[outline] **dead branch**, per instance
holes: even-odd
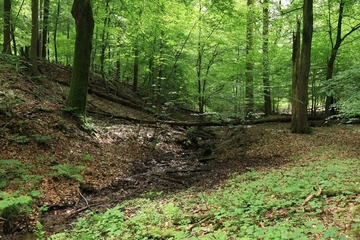
[[[318,183],[317,182],[318,191],[316,192],[317,193],[311,194],[305,199],[301,205],[303,206],[305,205],[315,197],[319,197],[321,195],[322,191],[322,190]]]

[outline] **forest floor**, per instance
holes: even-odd
[[[289,167],[294,164],[297,156],[311,152],[322,147],[344,149],[339,152],[344,158],[359,158],[360,128],[354,125],[336,125],[325,127],[314,127],[312,135],[298,135],[290,134],[290,123],[270,123],[255,125],[232,127],[208,127],[200,129],[189,127],[171,127],[165,124],[152,124],[156,117],[140,107],[145,103],[125,85],[113,86],[108,95],[100,78],[91,76],[88,100],[88,109],[89,125],[80,126],[74,118],[63,110],[71,74],[70,68],[40,61],[39,66],[42,75],[36,78],[30,77],[26,69],[10,63],[8,59],[0,59],[0,152],[0,181],[0,188],[13,196],[31,195],[34,200],[30,217],[18,219],[2,228],[4,239],[25,239],[26,233],[34,230],[36,221],[40,220],[48,233],[55,233],[70,227],[70,223],[89,209],[103,211],[127,199],[134,198],[150,192],[173,193],[188,189],[202,190],[221,187],[232,175],[254,170],[265,170]],[[190,114],[184,112],[182,116],[177,115],[177,120],[190,119]],[[319,156],[309,156],[304,161],[317,161]],[[7,223],[3,215],[0,224]]]

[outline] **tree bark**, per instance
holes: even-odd
[[[4,0],[4,20],[3,39],[3,48],[2,52],[6,54],[11,54],[11,0]]]
[[[295,69],[293,69],[293,81],[292,122],[292,126],[291,131],[294,133],[302,133],[307,134],[311,132],[308,122],[307,112],[308,96],[308,85],[311,59],[311,48],[313,28],[313,0],[304,0],[303,11],[303,23],[301,51],[300,61],[300,65],[296,64],[298,60],[294,60],[295,58],[299,56],[298,52],[300,47],[299,21],[298,24],[296,37],[294,43],[294,48],[296,47],[297,52],[293,55],[293,65],[295,65]]]
[[[254,0],[247,0],[247,6],[248,10],[247,17],[246,43],[246,69],[245,73],[246,77],[246,113],[249,113],[254,112],[254,75],[253,70],[254,72],[253,55],[253,48],[254,26],[254,9],[253,11],[254,4]]]
[[[270,83],[269,54],[269,38],[268,34],[269,30],[269,0],[264,0],[263,3],[263,83],[264,105],[264,110],[265,116],[267,116],[271,114],[271,106],[272,108],[271,99]]]
[[[86,103],[88,88],[88,83],[90,63],[92,47],[92,39],[94,28],[94,22],[91,3],[90,0],[74,0],[71,12],[73,17],[75,20],[76,33],[74,57],[72,70],[72,74],[69,94],[66,102],[66,106],[85,122],[86,120]]]
[[[110,20],[109,15],[110,15],[109,11],[109,1],[111,0],[106,0],[106,7],[105,11],[106,15],[104,19],[104,23],[103,28],[101,35],[101,44],[100,63],[100,73],[107,93],[109,93],[108,85],[106,80],[105,71],[105,51],[108,45],[108,39],[106,38],[109,24]]]
[[[54,33],[53,37],[54,43],[54,51],[55,63],[58,63],[58,59],[57,42],[57,30],[59,21],[60,11],[60,0],[58,0],[57,7],[57,11],[55,21]]]
[[[38,26],[38,0],[32,0],[31,2],[32,22],[31,41],[31,45],[30,60],[32,67],[32,74],[35,76],[39,75],[37,60],[38,56],[38,35],[39,31]]]
[[[43,12],[44,10],[43,20],[43,24],[42,41],[42,51],[41,49],[42,56],[40,56],[44,59],[46,59],[47,55],[47,49],[46,47],[48,43],[48,34],[49,16],[49,10],[50,0],[44,0],[44,5]]]

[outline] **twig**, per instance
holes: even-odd
[[[87,206],[87,208],[88,208],[92,211],[93,211],[90,206],[87,200],[82,194],[79,189],[78,187],[77,190],[79,194],[84,200]]]
[[[185,230],[190,231],[194,228],[198,226],[200,226],[200,224],[210,219],[212,216],[210,215],[211,216],[207,216],[205,217],[201,220],[193,224],[186,228],[188,229]]]
[[[321,195],[322,191],[322,190],[318,183],[317,182],[318,191],[316,193],[312,194],[311,194],[305,199],[301,205],[303,206],[305,205],[311,200],[315,197],[319,197]]]

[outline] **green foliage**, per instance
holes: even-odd
[[[38,221],[37,220],[36,225],[35,234],[37,238],[37,240],[43,240],[47,239],[45,237],[45,230],[44,232],[42,224]]]
[[[92,156],[92,155],[87,153],[87,154],[82,155],[82,159],[86,162],[87,162],[91,161],[93,157]]]
[[[22,135],[13,135],[8,137],[9,141],[20,144],[25,144],[29,142],[30,141],[29,137]]]
[[[15,227],[14,224],[16,221],[21,220],[25,217],[27,217],[31,212],[31,208],[32,198],[28,196],[19,196],[16,194],[9,194],[5,192],[0,191],[0,214],[1,218],[5,221],[4,224],[3,229],[5,233],[9,233],[13,231]]]
[[[250,239],[313,239],[314,236],[318,236],[322,239],[347,239],[340,233],[341,229],[323,221],[324,210],[331,213],[336,221],[346,224],[351,220],[348,215],[330,210],[338,205],[340,199],[346,203],[346,199],[353,199],[352,189],[358,189],[359,185],[358,179],[360,176],[359,159],[329,159],[291,168],[266,172],[249,172],[233,177],[226,187],[212,192],[181,194],[166,200],[150,200],[146,194],[146,198],[131,200],[101,214],[90,213],[76,222],[74,230],[61,234],[61,237],[53,239],[94,239],[103,238],[108,239],[120,237],[124,239]],[[306,198],[311,194],[315,193],[316,188],[321,188],[323,192],[340,192],[330,197],[320,195],[303,204]],[[354,235],[358,233],[358,222],[353,222]],[[324,149],[317,154],[322,154],[328,149]],[[353,216],[357,215],[359,211],[354,211]],[[346,191],[349,195],[343,195]]]
[[[85,169],[85,167],[83,166],[75,166],[71,164],[67,163],[65,164],[61,164],[50,167],[50,169],[52,169],[58,171],[50,174],[48,175],[51,176],[64,176],[70,179],[74,179],[78,181],[82,181],[82,177],[80,174],[81,171]]]
[[[33,134],[32,137],[34,137],[36,142],[40,145],[48,145],[49,142],[51,138],[50,136],[39,134]]]
[[[0,113],[4,113],[6,117],[10,118],[12,116],[13,110],[12,112],[13,107],[22,103],[22,100],[11,90],[7,90],[3,92],[1,90],[0,93]],[[2,86],[5,88],[6,88],[6,86]]]
[[[338,101],[332,106],[339,110],[339,114],[333,117],[342,117],[350,119],[360,116],[360,89],[359,85],[360,75],[360,71],[357,67],[353,67],[348,70],[340,72],[333,78],[327,81],[327,85],[321,90],[324,92],[335,97]]]

